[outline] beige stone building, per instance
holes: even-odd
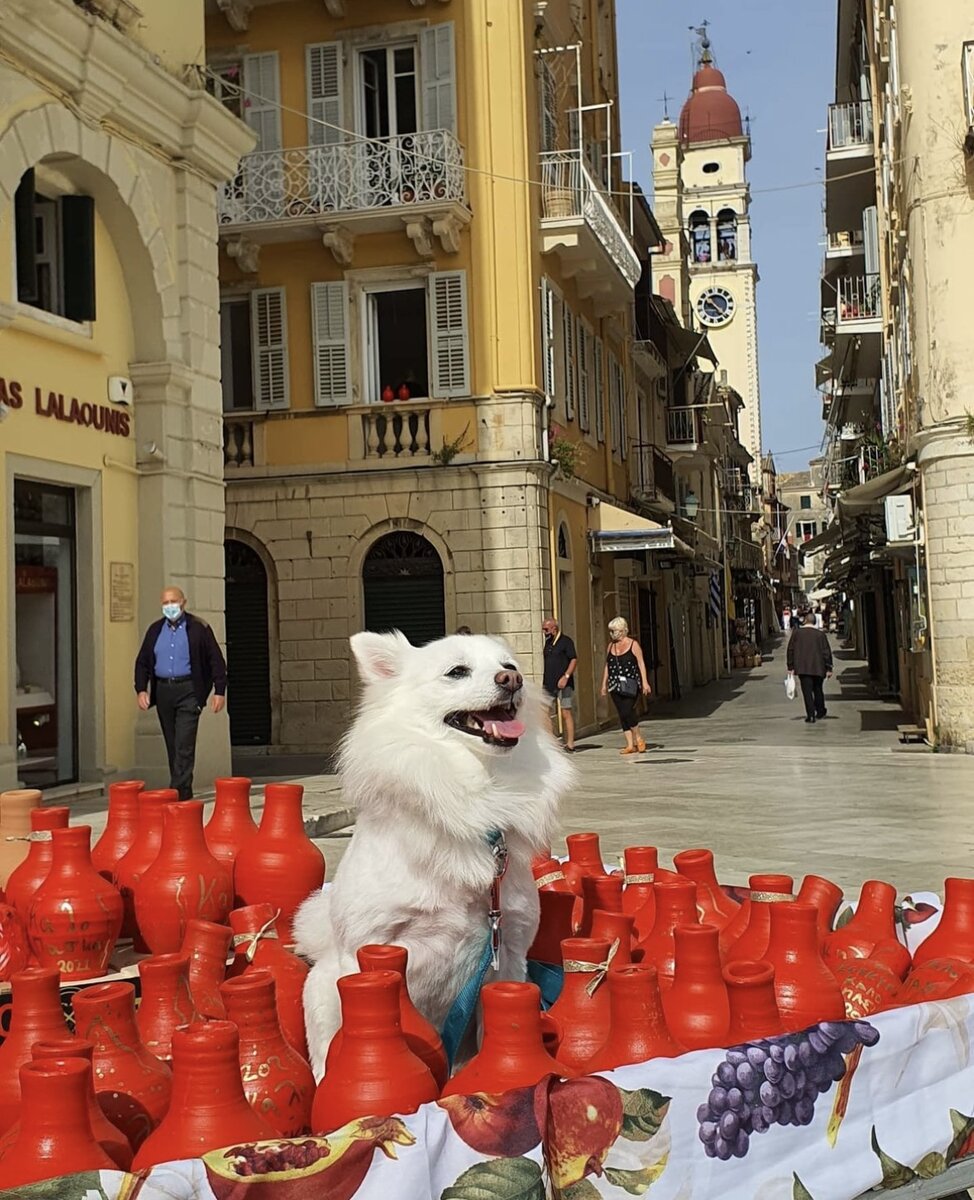
[[[788,525],[795,546],[802,552],[798,572],[798,588],[808,599],[815,592],[823,569],[823,551],[805,553],[802,548],[822,534],[830,518],[830,513],[824,499],[823,463],[819,458],[811,462],[807,470],[777,474],[777,490],[788,511]]]
[[[0,486],[3,495],[0,576],[0,786],[84,789],[124,774],[162,783],[168,776],[156,715],[137,712],[132,667],[145,625],[158,613],[159,588],[171,581],[184,587],[193,608],[223,633],[223,504],[218,296],[215,247],[216,190],[252,143],[252,135],[203,90],[203,0],[87,0],[0,0]],[[209,779],[229,768],[226,719],[205,717],[200,728],[198,779]]]

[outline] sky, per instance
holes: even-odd
[[[622,146],[634,152],[634,177],[648,192],[652,184],[652,162],[649,146],[653,125],[663,119],[663,93],[670,97],[669,118],[676,121],[691,84],[695,38],[689,27],[709,18],[712,50],[733,96],[752,119],[752,158],[750,163],[752,252],[758,266],[758,341],[764,451],[773,451],[778,472],[804,469],[822,439],[821,400],[814,386],[814,365],[820,356],[818,308],[823,234],[821,185],[793,187],[822,179],[824,168],[824,128],[833,91],[835,24],[835,1],[783,5],[780,0],[736,0],[712,10],[692,11],[683,0],[616,0],[621,84]]]

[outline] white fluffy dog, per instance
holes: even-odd
[[[358,715],[344,741],[340,761],[345,796],[358,811],[354,833],[330,888],[312,895],[296,914],[295,931],[298,950],[314,962],[305,986],[304,999],[311,1063],[317,1079],[322,1075],[327,1048],[341,1021],[336,979],[358,970],[355,953],[365,943],[394,943],[408,947],[408,982],[413,1002],[439,1030],[461,986],[476,972],[489,930],[487,916],[495,863],[487,834],[500,830],[510,853],[501,888],[502,942],[499,971],[488,978],[524,979],[526,954],[538,926],[539,904],[530,866],[532,856],[551,842],[559,798],[573,780],[572,767],[542,723],[542,699],[525,685],[513,654],[503,642],[487,636],[451,636],[417,649],[400,634],[358,633],[350,641],[366,689]]]

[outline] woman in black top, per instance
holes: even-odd
[[[640,733],[638,719],[635,714],[636,703],[640,694],[647,696],[651,693],[642,652],[638,643],[629,636],[628,625],[624,618],[617,617],[610,622],[608,627],[611,640],[607,650],[601,690],[602,695],[610,694],[617,710],[627,745],[619,752],[623,755],[646,752],[646,745]]]

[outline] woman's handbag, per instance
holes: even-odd
[[[636,697],[639,693],[641,689],[639,681],[635,679],[627,677],[621,677],[616,682],[611,690],[618,695],[626,697]]]

